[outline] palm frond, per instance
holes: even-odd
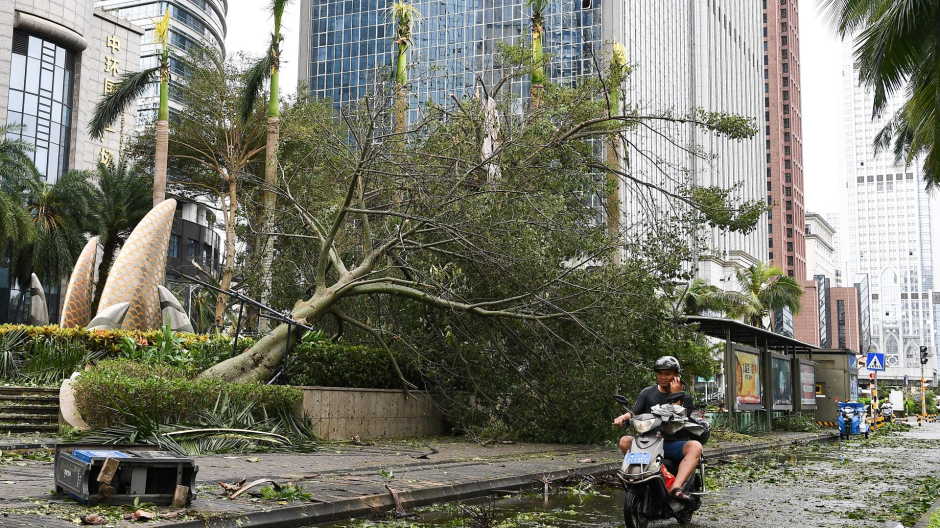
[[[99,101],[96,106],[88,129],[91,136],[95,139],[100,139],[104,134],[107,128],[114,124],[123,113],[142,95],[149,85],[156,81],[159,66],[141,71],[125,73],[121,78],[116,89]]]
[[[244,97],[242,98],[240,114],[243,122],[247,122],[251,118],[257,99],[262,92],[265,86],[265,82],[271,77],[271,70],[274,60],[271,53],[267,53],[262,57],[248,70],[245,80],[245,90]],[[273,36],[271,46],[274,47]]]
[[[168,8],[161,20],[153,19],[154,25],[154,43],[160,45],[163,50],[167,47],[169,38],[169,32],[170,12]]]

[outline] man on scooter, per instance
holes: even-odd
[[[657,384],[643,389],[638,396],[631,411],[615,419],[614,424],[620,426],[632,417],[650,412],[654,405],[666,404],[668,394],[682,391],[682,382],[679,376],[681,368],[678,360],[672,356],[663,356],[656,360],[654,367],[657,378]],[[685,503],[691,501],[691,497],[681,489],[698,465],[703,449],[701,442],[689,439],[689,435],[684,429],[676,433],[663,435],[665,457],[679,464],[673,487],[669,493],[674,500]],[[629,451],[633,440],[633,436],[623,436],[618,444],[624,455]],[[689,414],[692,410],[692,396],[687,395],[678,403],[685,407]]]

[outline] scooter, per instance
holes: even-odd
[[[681,489],[693,498],[689,504],[678,503],[669,496],[667,485],[678,471],[678,464],[664,457],[663,420],[654,414],[643,414],[630,418],[629,423],[638,433],[634,438],[630,450],[625,456],[621,468],[616,475],[626,492],[624,507],[624,519],[627,528],[646,528],[650,520],[675,518],[681,525],[691,522],[693,513],[701,507],[701,497],[706,494],[704,485],[705,465],[704,456],[700,460],[699,465]],[[682,400],[685,392],[678,392],[670,395],[667,401],[671,404]],[[628,399],[616,394],[615,399],[626,411],[630,410]]]
[[[883,418],[885,422],[890,423],[894,421],[894,414],[893,407],[891,403],[886,403],[881,406],[881,413]]]

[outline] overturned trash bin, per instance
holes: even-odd
[[[142,502],[179,507],[188,506],[194,497],[195,481],[198,470],[193,459],[180,457],[172,452],[155,450],[157,446],[82,444],[57,444],[54,461],[55,473],[55,488],[57,493],[67,493],[79,502],[92,506],[102,503],[113,504],[133,503],[137,499]]]

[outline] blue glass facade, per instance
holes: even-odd
[[[412,88],[411,120],[415,119],[420,108],[427,102],[443,103],[452,94],[459,96],[472,92],[478,74],[491,73],[498,41],[516,45],[528,33],[530,10],[524,7],[525,0],[414,0],[410,3],[421,12],[423,19],[415,32],[415,41],[410,56]],[[370,92],[370,86],[390,74],[395,46],[391,39],[392,25],[386,14],[390,0],[323,0],[304,4],[308,9],[301,15],[310,17],[309,33],[304,35],[310,48],[308,63],[301,68],[312,95],[319,98],[328,98],[340,105],[354,102]],[[552,2],[547,13],[545,46],[553,57],[548,74],[553,82],[563,82],[592,69],[594,50],[602,50],[600,0]],[[519,97],[529,92],[521,81],[510,88]],[[483,77],[488,86],[493,84],[493,79]]]

